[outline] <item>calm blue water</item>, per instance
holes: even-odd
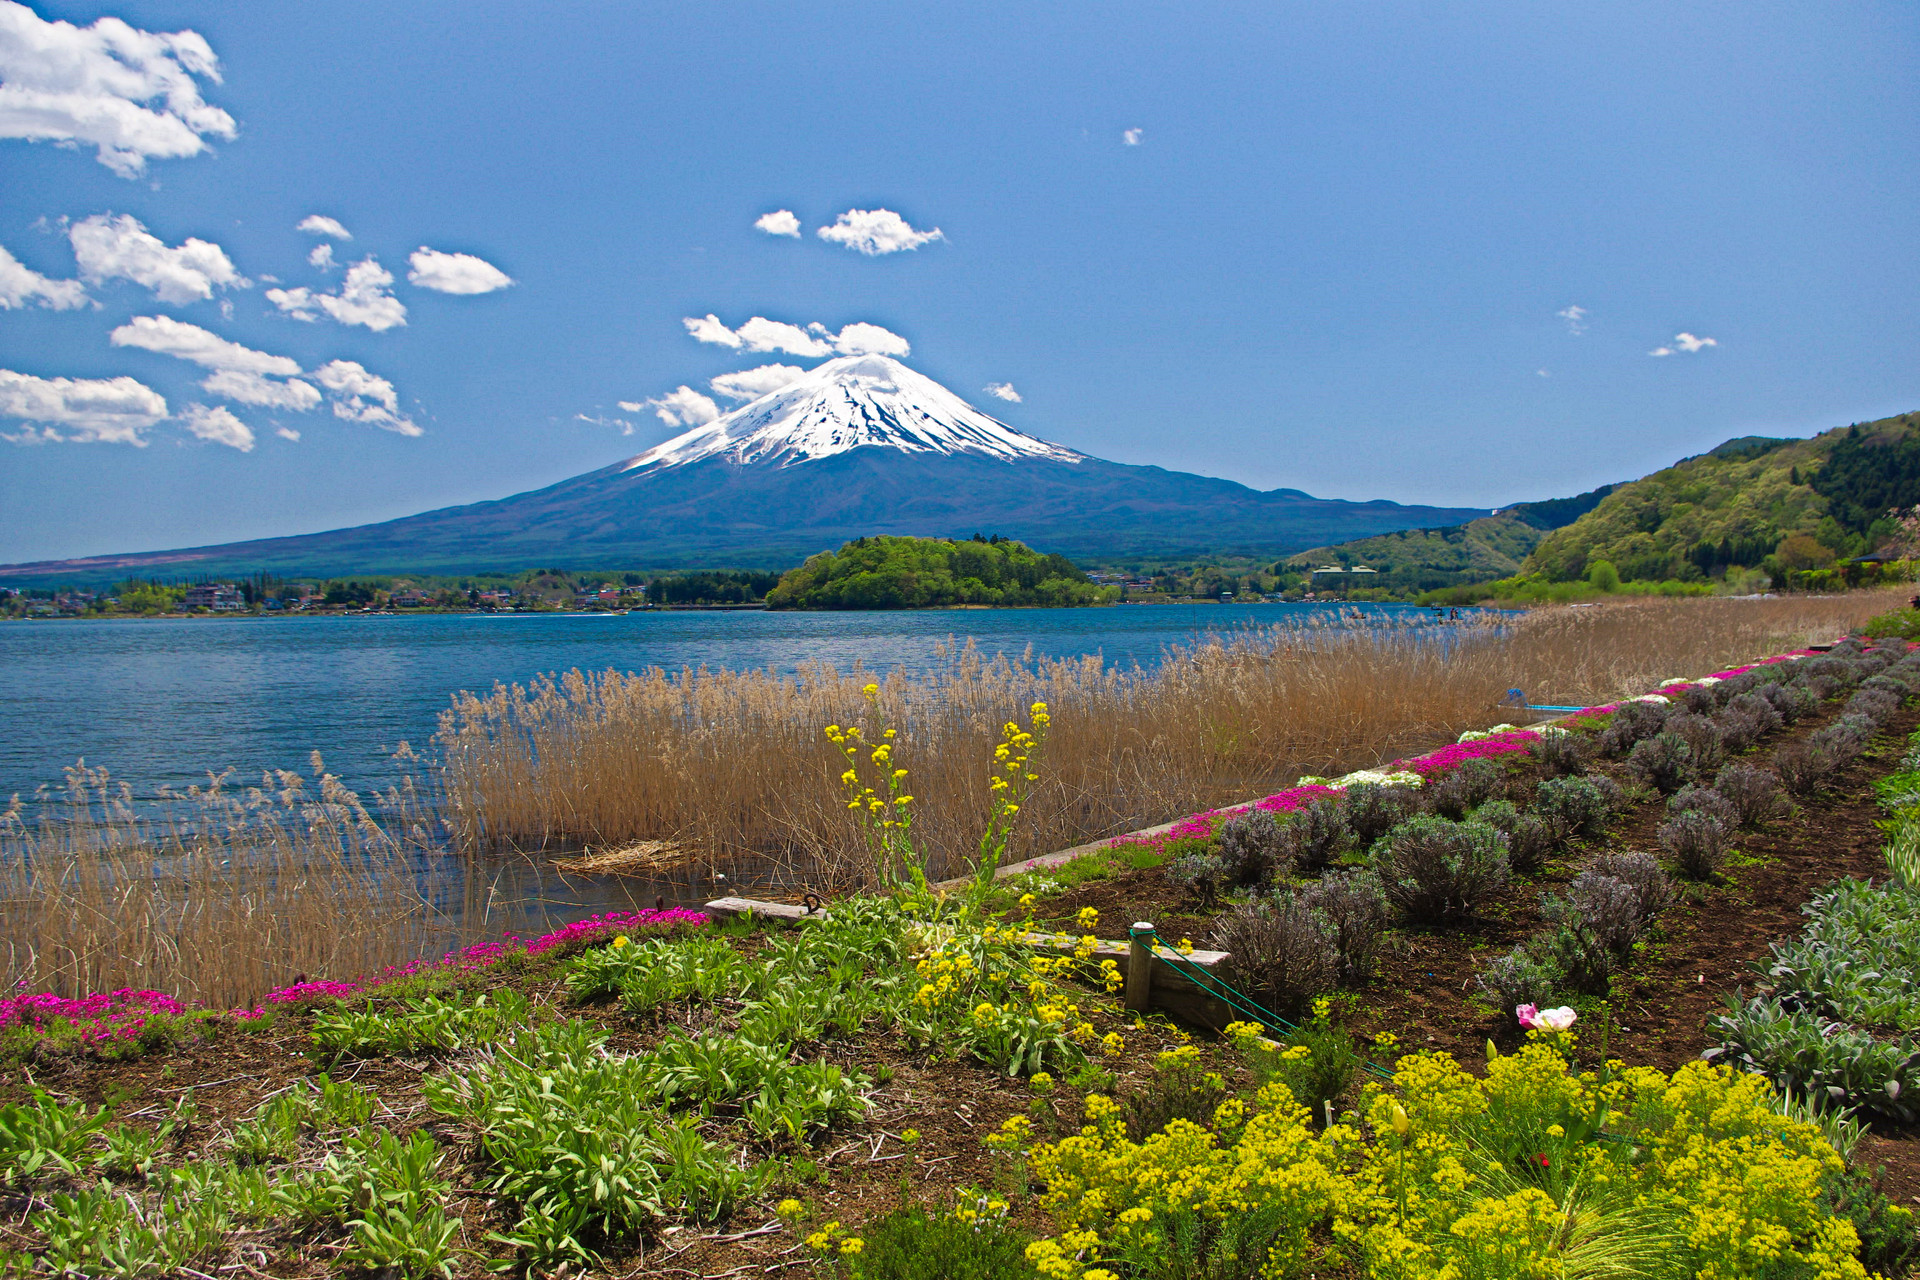
[[[654,666],[792,670],[801,661],[921,670],[934,663],[941,644],[972,638],[985,654],[1079,656],[1095,653],[1120,666],[1155,666],[1166,647],[1205,635],[1337,613],[1341,605],[1199,605],[848,613],[658,612],[617,615],[483,615],[15,622],[0,625],[0,799],[62,780],[62,768],[81,758],[131,782],[138,795],[204,781],[208,770],[236,769],[246,779],[269,767],[305,769],[310,752],[320,750],[330,771],[363,792],[392,780],[389,752],[404,739],[423,752],[453,694],[569,669],[634,671]],[[1432,615],[1406,606],[1343,606],[1370,615]]]

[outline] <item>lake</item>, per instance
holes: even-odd
[[[305,769],[313,750],[350,786],[364,793],[391,780],[390,751],[404,739],[423,752],[453,694],[579,667],[586,670],[700,667],[792,671],[800,661],[922,671],[937,661],[941,645],[972,639],[986,655],[1101,656],[1110,664],[1153,667],[1168,646],[1246,628],[1357,614],[1375,618],[1434,615],[1405,605],[1206,604],[1067,609],[941,610],[903,612],[640,612],[622,615],[532,614],[21,621],[0,625],[0,716],[0,799],[62,780],[62,769],[82,758],[131,783],[139,797],[205,780],[209,770],[237,769],[243,781],[270,767]]]

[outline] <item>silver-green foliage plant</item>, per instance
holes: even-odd
[[[1894,876],[1889,883],[1848,880],[1817,896],[1805,909],[1810,921],[1800,937],[1775,945],[1766,969],[1769,993],[1743,1001],[1733,1000],[1709,1024],[1720,1043],[1710,1054],[1768,1076],[1782,1089],[1793,1089],[1827,1108],[1849,1108],[1905,1123],[1920,1116],[1920,1104],[1911,1093],[1920,1064],[1920,891],[1914,883],[1920,864],[1920,778],[1912,767],[1920,763],[1911,749],[1902,771],[1876,785],[1882,804],[1891,810],[1886,858]],[[1920,733],[1909,747],[1920,748]]]
[[[1853,1108],[1903,1123],[1920,1116],[1912,1089],[1920,1063],[1920,1047],[1908,1036],[1882,1040],[1864,1028],[1848,1025],[1784,1003],[1778,996],[1755,996],[1743,1001],[1730,997],[1726,1008],[1708,1021],[1709,1032],[1721,1042],[1704,1055],[1768,1076],[1777,1089],[1796,1088],[1826,1098],[1831,1105]]]
[[[1375,845],[1372,856],[1388,902],[1412,921],[1429,922],[1474,913],[1507,884],[1510,877],[1506,836],[1485,822],[1455,822],[1427,814],[1398,825]]]

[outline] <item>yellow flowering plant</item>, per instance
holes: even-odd
[[[863,687],[871,727],[828,725],[824,735],[841,751],[847,765],[839,777],[848,810],[858,816],[870,847],[879,883],[890,888],[910,885],[923,897],[928,890],[923,859],[911,836],[913,796],[906,791],[907,769],[898,766],[894,753],[897,730],[889,725],[877,682]]]
[[[1176,1118],[1138,1140],[1128,1136],[1125,1109],[1102,1094],[1087,1099],[1087,1123],[1077,1135],[1031,1147],[1027,1158],[1059,1233],[1028,1248],[1028,1261],[1048,1280],[1086,1280],[1104,1270],[1142,1280],[1279,1278],[1346,1268],[1377,1280],[1565,1280],[1580,1276],[1634,1276],[1665,1280],[1867,1280],[1854,1224],[1826,1209],[1821,1180],[1843,1166],[1815,1126],[1779,1114],[1763,1078],[1696,1061],[1671,1074],[1613,1064],[1580,1073],[1552,1043],[1534,1043],[1511,1055],[1494,1055],[1479,1078],[1440,1053],[1403,1056],[1390,1086],[1370,1085],[1363,1091],[1363,1120],[1316,1129],[1285,1083],[1273,1079],[1248,1100],[1229,1098],[1206,1123]],[[1231,1038],[1250,1043],[1257,1038],[1247,1026]]]
[[[1043,745],[1051,721],[1046,702],[1034,702],[1029,709],[1029,729],[1011,720],[1002,725],[1002,740],[995,748],[989,781],[990,815],[979,841],[972,893],[976,899],[983,898],[993,885],[996,872],[1006,858],[1018,815],[1030,796],[1032,784],[1039,780],[1035,758]]]

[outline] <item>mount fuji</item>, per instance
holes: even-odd
[[[354,528],[224,545],[0,567],[0,579],[108,580],[133,574],[198,576],[260,571],[313,576],[377,572],[475,572],[554,564],[570,568],[783,568],[859,535],[966,536],[977,531],[1005,534],[1047,551],[1085,558],[1201,556],[1212,553],[1276,555],[1402,529],[1462,524],[1486,511],[1321,499],[1293,489],[1259,491],[1222,479],[1102,460],[1021,432],[981,411],[939,383],[884,355],[832,359],[774,391],[633,457],[538,490]]]

